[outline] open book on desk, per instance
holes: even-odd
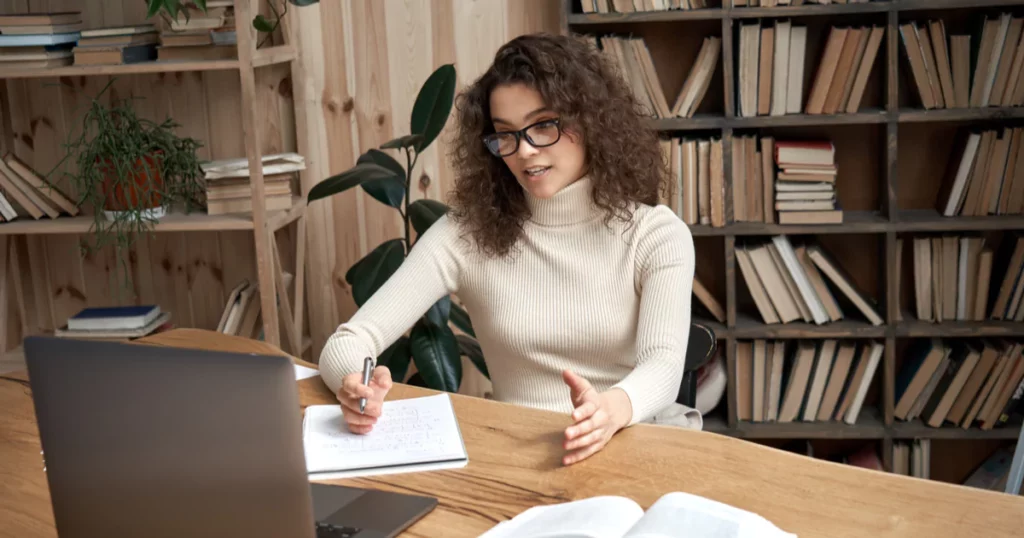
[[[329,479],[464,467],[468,462],[468,457],[450,399],[446,394],[384,402],[382,415],[369,434],[355,434],[348,429],[339,405],[319,405],[307,407],[303,424],[303,439],[307,469],[310,479]]]
[[[646,512],[635,502],[625,497],[613,496],[601,496],[570,502],[530,508],[512,519],[498,524],[479,538],[747,538],[796,538],[795,534],[784,532],[762,516],[722,503],[688,493],[674,492],[660,497]]]

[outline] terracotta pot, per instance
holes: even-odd
[[[163,182],[160,171],[159,164],[160,152],[144,157],[145,162],[149,167],[149,175],[141,158],[137,161],[128,182],[118,182],[118,176],[116,168],[107,160],[100,164],[100,169],[104,175],[102,186],[102,191],[104,195],[104,209],[108,211],[122,211],[154,208],[160,206],[162,199]]]

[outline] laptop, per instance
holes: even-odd
[[[286,357],[193,350],[135,344],[76,340],[37,336],[25,338],[24,347],[57,532],[61,538],[178,537],[312,538],[317,537],[383,538],[395,536],[437,506],[437,498],[366,489],[309,483],[304,457],[300,413],[293,363]]]

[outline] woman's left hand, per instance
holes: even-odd
[[[625,392],[617,388],[601,393],[597,392],[587,380],[566,369],[563,373],[563,379],[570,389],[573,404],[575,408],[572,414],[574,424],[566,429],[564,447],[568,452],[563,458],[563,465],[569,465],[579,462],[602,449],[616,432],[627,425],[632,414],[631,402]]]

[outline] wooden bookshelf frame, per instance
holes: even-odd
[[[311,338],[302,335],[305,288],[305,192],[293,198],[291,209],[267,212],[264,203],[255,203],[251,214],[209,215],[205,213],[180,214],[172,212],[152,227],[152,233],[244,230],[253,232],[257,278],[260,291],[262,321],[265,341],[300,357],[311,348]],[[292,16],[286,15],[280,23],[285,44],[256,49],[256,33],[249,23],[258,12],[259,0],[234,0],[235,17],[238,22],[237,43],[237,59],[196,61],[154,61],[124,65],[67,66],[45,69],[4,70],[0,75],[0,148],[13,148],[4,79],[126,75],[223,70],[237,72],[240,79],[241,120],[252,198],[258,201],[265,200],[260,144],[261,128],[257,101],[256,70],[272,65],[289,64],[294,74],[298,57],[294,44],[298,42],[298,30]],[[0,269],[19,271],[14,265],[17,236],[41,234],[91,234],[93,220],[91,216],[69,217],[65,215],[55,219],[19,220],[0,224]],[[294,301],[283,286],[281,259],[275,234],[292,224],[296,225],[296,273],[294,283]],[[0,349],[6,349],[5,327],[0,327]],[[0,306],[1,320],[6,317],[6,300]],[[308,157],[300,136],[298,152]],[[282,347],[282,326],[288,345]],[[16,288],[12,291],[20,299],[22,290]],[[280,319],[282,312],[288,318],[282,323]],[[294,107],[301,106],[296,97]]]
[[[899,107],[900,45],[898,26],[901,14],[942,10],[1024,6],[1024,0],[898,0],[852,4],[810,5],[768,8],[744,7],[732,8],[730,0],[722,0],[723,7],[696,10],[618,14],[574,13],[578,1],[563,0],[561,32],[585,34],[604,31],[610,25],[660,23],[685,25],[692,21],[721,20],[724,115],[699,114],[692,118],[651,119],[653,128],[663,132],[712,131],[722,139],[727,223],[724,227],[690,225],[694,237],[722,238],[724,245],[726,323],[710,323],[725,351],[728,376],[725,419],[714,415],[705,422],[705,430],[751,439],[881,439],[885,468],[892,469],[891,453],[893,439],[1016,439],[1020,429],[1015,426],[983,431],[978,428],[928,427],[917,420],[906,422],[893,420],[897,338],[940,337],[1024,336],[1024,323],[985,321],[931,323],[916,321],[911,314],[900,316],[895,263],[897,234],[914,232],[999,231],[1024,229],[1024,215],[944,218],[935,210],[899,210],[897,203],[897,137],[900,125],[914,123],[995,121],[1024,118],[1024,107],[998,107],[924,110]],[[853,114],[738,117],[736,112],[735,93],[734,23],[757,18],[833,16],[846,14],[875,14],[886,27],[885,44],[876,61],[884,62],[882,97],[885,109],[865,109]],[[846,211],[843,225],[786,225],[731,221],[732,193],[730,177],[733,129],[884,124],[886,136],[878,211]],[[767,325],[748,315],[737,314],[737,274],[735,252],[737,237],[774,235],[821,234],[876,235],[884,245],[880,281],[885,296],[875,297],[885,324],[876,327],[864,321],[847,320],[819,326],[805,323]],[[865,406],[855,426],[837,422],[758,423],[737,421],[735,376],[738,339],[874,339],[885,344],[885,353],[872,383],[882,383],[877,409]]]

